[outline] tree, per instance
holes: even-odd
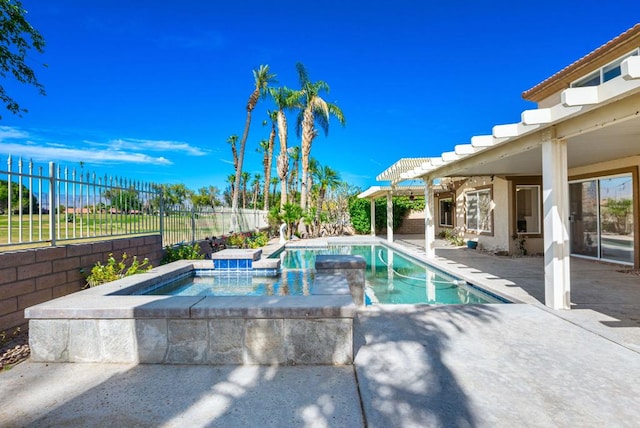
[[[244,131],[240,143],[238,160],[238,164],[235,181],[235,191],[233,192],[232,207],[232,229],[236,231],[238,224],[237,212],[238,208],[238,191],[240,187],[240,181],[246,143],[248,137],[251,121],[252,112],[261,96],[264,97],[267,93],[267,89],[269,84],[275,81],[275,74],[270,73],[269,65],[262,65],[257,69],[253,70],[254,79],[255,83],[255,87],[248,100],[246,108],[247,114]]]
[[[35,49],[38,53],[43,53],[45,44],[44,39],[40,33],[31,26],[25,17],[26,13],[19,0],[0,0],[0,75],[3,80],[9,75],[13,76],[18,82],[33,85],[41,95],[45,95],[44,86],[37,80],[34,70],[25,63],[26,59],[31,49]],[[0,99],[9,111],[19,115],[27,110],[19,106],[16,100],[8,95],[3,85],[0,85]]]
[[[241,177],[242,200],[242,209],[246,208],[246,198],[248,181],[251,175],[247,172],[242,172]],[[237,182],[237,177],[236,180]]]
[[[227,143],[230,144],[232,152],[233,159],[234,171],[237,175],[238,171],[238,154],[236,146],[236,144],[238,137],[237,135],[232,135],[227,139]]]
[[[271,129],[265,152],[263,159],[263,166],[265,171],[264,190],[264,210],[269,210],[269,186],[271,178],[271,172],[273,160],[274,145],[275,141],[277,118],[278,114],[277,111],[267,111],[271,122]]]
[[[287,203],[282,209],[282,220],[287,224],[288,228],[288,237],[290,240],[293,234],[295,226],[300,219],[302,215],[302,209],[299,205]]]
[[[614,220],[613,223],[615,233],[622,234],[627,234],[627,226],[629,214],[633,212],[633,207],[632,200],[626,198],[620,199],[608,198],[602,208],[602,211],[609,214]]]
[[[253,193],[252,204],[254,211],[256,208],[256,206],[258,198],[260,191],[260,185],[262,177],[261,174],[254,174],[253,183],[252,181]]]
[[[308,187],[309,157],[313,140],[318,135],[318,131],[315,126],[317,123],[327,136],[330,116],[334,116],[342,125],[346,124],[342,110],[335,104],[325,101],[320,95],[321,91],[329,92],[329,85],[323,81],[311,82],[303,63],[297,63],[296,66],[298,72],[301,88],[302,95],[301,104],[302,110],[298,116],[297,125],[297,129],[302,138],[301,147],[302,174],[301,179],[301,207],[306,210]]]
[[[327,190],[336,188],[341,182],[339,173],[328,166],[319,166],[315,169],[314,174],[319,187],[318,196],[316,216],[316,223],[319,223],[320,219],[320,215],[325,198]]]
[[[231,206],[234,191],[235,181],[236,174],[230,174],[227,178],[228,187],[225,191],[223,195],[224,200],[227,206]]]
[[[281,197],[280,206],[282,209],[287,202],[288,169],[289,165],[287,141],[288,137],[288,129],[285,111],[295,106],[299,101],[301,94],[299,91],[295,91],[286,87],[281,87],[277,88],[270,88],[269,92],[277,108],[276,113],[277,117],[278,135],[280,143],[280,152],[276,160],[277,171],[281,185]]]
[[[138,211],[142,209],[142,203],[140,200],[138,192],[133,186],[130,187],[125,189],[117,188],[111,188],[104,191],[103,196],[108,201],[111,208],[115,208],[119,212],[127,214],[133,210]]]
[[[291,158],[292,164],[289,174],[289,182],[288,184],[290,197],[293,202],[296,198],[297,188],[297,183],[299,172],[300,148],[299,146],[296,146],[289,148],[288,153],[290,160]]]
[[[270,182],[273,187],[273,199],[275,202],[276,194],[276,188],[277,184],[281,181],[276,177],[272,177],[270,181]]]
[[[31,200],[31,206],[34,213],[38,209],[38,201],[35,195],[31,195],[29,188],[22,184],[22,207],[24,212],[28,212]],[[0,209],[4,211],[8,209],[9,201],[9,190],[8,181],[4,180],[0,180]],[[11,186],[11,210],[15,212],[19,211],[20,201],[20,187],[17,183],[13,182]]]
[[[307,203],[306,205],[308,210],[312,205],[311,201],[315,191],[316,201],[317,197],[318,189],[314,185],[314,181],[315,175],[318,170],[320,166],[319,162],[314,158],[310,156],[309,161],[308,176],[307,181],[307,185],[310,190],[307,194]]]
[[[162,197],[162,203],[164,208],[183,209],[186,201],[192,200],[194,192],[187,188],[184,184],[180,183],[181,184],[166,184],[156,185],[157,189],[161,191]]]
[[[220,190],[215,186],[210,186],[199,188],[197,194],[192,195],[192,201],[193,205],[202,207],[205,206],[215,207],[220,205],[219,196]]]

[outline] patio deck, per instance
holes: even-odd
[[[619,272],[617,266],[572,259],[572,311],[551,311],[542,304],[542,259],[533,257],[507,258],[443,246],[437,249],[437,263],[525,302],[521,304],[449,306],[388,306],[361,310],[355,328],[355,367],[249,366],[230,367],[93,364],[39,364],[28,361],[0,375],[0,387],[4,405],[0,411],[0,425],[9,426],[267,426],[472,427],[637,426],[640,410],[636,403],[640,390],[640,344],[639,277]],[[413,237],[396,237],[398,242],[420,257],[420,240]]]

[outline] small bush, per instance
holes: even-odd
[[[253,249],[262,247],[266,245],[268,245],[267,244],[269,240],[267,233],[263,232],[258,232],[252,235],[247,239],[248,247]]]
[[[123,253],[121,260],[117,262],[111,253],[110,253],[106,264],[104,266],[101,262],[97,262],[92,269],[90,274],[87,278],[87,283],[85,288],[92,287],[126,277],[134,274],[146,272],[152,268],[147,257],[140,263],[134,255],[130,263],[127,262],[128,257],[126,253]]]
[[[235,247],[240,248],[245,248],[247,241],[247,237],[248,236],[243,233],[234,233],[227,237],[226,242],[227,246]]]
[[[160,264],[166,264],[174,261],[181,260],[193,260],[204,259],[204,256],[201,252],[201,248],[198,242],[193,244],[194,245],[180,244],[173,247],[169,246],[165,247],[165,252],[163,257]]]

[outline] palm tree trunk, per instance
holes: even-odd
[[[247,115],[243,135],[240,143],[238,159],[238,165],[235,179],[235,183],[232,202],[232,206],[231,227],[234,232],[236,232],[239,225],[238,220],[238,200],[243,163],[246,143],[248,136],[250,127],[252,111],[255,107],[260,93],[258,89],[257,89],[252,92],[247,105]]]
[[[307,207],[308,190],[308,184],[309,156],[312,142],[317,132],[314,128],[314,118],[312,108],[306,108],[303,114],[302,129],[301,155],[302,159],[301,193],[301,206],[304,211]]]
[[[287,140],[288,134],[286,115],[279,109],[277,118],[278,126],[278,132],[280,143],[280,153],[277,159],[277,169],[281,187],[281,193],[280,208],[282,209],[287,202],[287,180],[289,163],[287,149]]]
[[[274,142],[276,133],[275,126],[272,125],[272,129],[269,138],[268,147],[267,162],[267,166],[265,169],[264,194],[264,209],[265,211],[269,209],[269,187],[270,183],[272,162],[273,158]]]

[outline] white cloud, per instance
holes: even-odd
[[[5,126],[0,126],[0,152],[6,154],[42,161],[60,161],[83,162],[101,164],[119,162],[140,164],[163,165],[173,165],[172,161],[164,156],[153,156],[146,153],[153,152],[173,152],[193,156],[202,156],[208,154],[205,150],[192,146],[185,142],[166,140],[134,139],[124,138],[111,140],[103,142],[86,139],[78,140],[82,143],[51,141],[59,138],[48,136],[40,132],[27,132],[15,127]]]
[[[170,151],[180,152],[192,156],[202,156],[207,153],[200,148],[192,146],[185,142],[176,141],[158,140],[134,139],[117,139],[109,142],[110,145],[113,144],[123,148],[135,150]]]
[[[7,139],[24,139],[29,138],[29,134],[17,128],[6,126],[0,126],[0,141]]]
[[[172,165],[171,161],[164,157],[152,157],[142,153],[127,152],[119,150],[109,150],[81,149],[57,146],[30,145],[9,143],[2,145],[2,151],[8,154],[18,155],[24,158],[28,158],[41,161],[50,161],[54,160],[59,161],[82,162],[98,164],[116,162],[123,162],[141,164],[166,165]]]

